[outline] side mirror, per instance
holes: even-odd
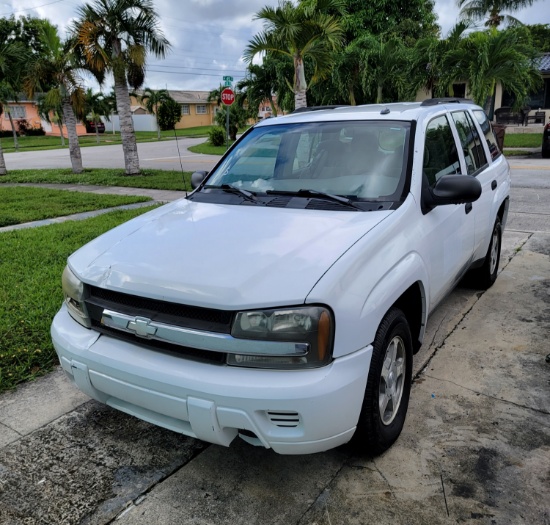
[[[191,176],[191,185],[193,189],[196,189],[203,181],[207,175],[209,173],[206,171],[195,171]]]
[[[426,188],[423,197],[424,203],[426,207],[431,208],[441,205],[458,204],[462,204],[474,202],[480,197],[482,190],[480,182],[474,177],[466,175],[445,175],[438,180],[433,188]]]

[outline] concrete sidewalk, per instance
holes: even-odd
[[[66,216],[58,217],[9,226],[4,227],[0,227],[0,232],[31,228],[64,222],[74,220],[83,220],[116,210],[128,209],[132,209],[170,202],[185,197],[188,193],[184,191],[161,190],[141,188],[106,186],[71,184],[35,184],[25,183],[23,184],[5,184],[4,187],[15,186],[23,186],[89,193],[119,195],[144,196],[150,197],[152,201],[114,207],[87,212],[73,214]]]

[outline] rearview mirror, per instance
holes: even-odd
[[[479,181],[474,177],[466,175],[445,175],[438,180],[433,188],[426,188],[423,195],[424,205],[430,208],[441,205],[458,204],[462,204],[474,202],[480,197],[482,189]]]
[[[209,173],[206,171],[195,171],[191,176],[191,186],[194,190],[195,189],[200,185],[207,175]]]

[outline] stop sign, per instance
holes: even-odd
[[[235,95],[232,89],[228,88],[226,88],[221,92],[221,97],[222,103],[228,106],[232,105],[233,104],[235,99]]]

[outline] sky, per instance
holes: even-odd
[[[278,0],[153,0],[159,16],[161,28],[171,44],[171,50],[164,60],[149,58],[147,65],[147,73],[144,86],[154,89],[189,90],[210,90],[220,85],[224,76],[232,76],[235,82],[243,78],[246,66],[242,59],[242,53],[249,40],[262,29],[261,21],[254,20],[254,15],[265,5],[277,6]],[[77,8],[84,4],[84,0],[0,0],[0,17],[29,15],[48,19],[59,28],[62,36],[70,23],[76,16]],[[532,6],[513,14],[525,24],[550,23],[550,0],[535,0]],[[456,5],[456,0],[435,0],[435,11],[444,37],[457,20],[459,9]],[[89,79],[85,79],[85,83],[97,90],[99,86]],[[107,79],[105,91],[110,91],[111,85]]]

